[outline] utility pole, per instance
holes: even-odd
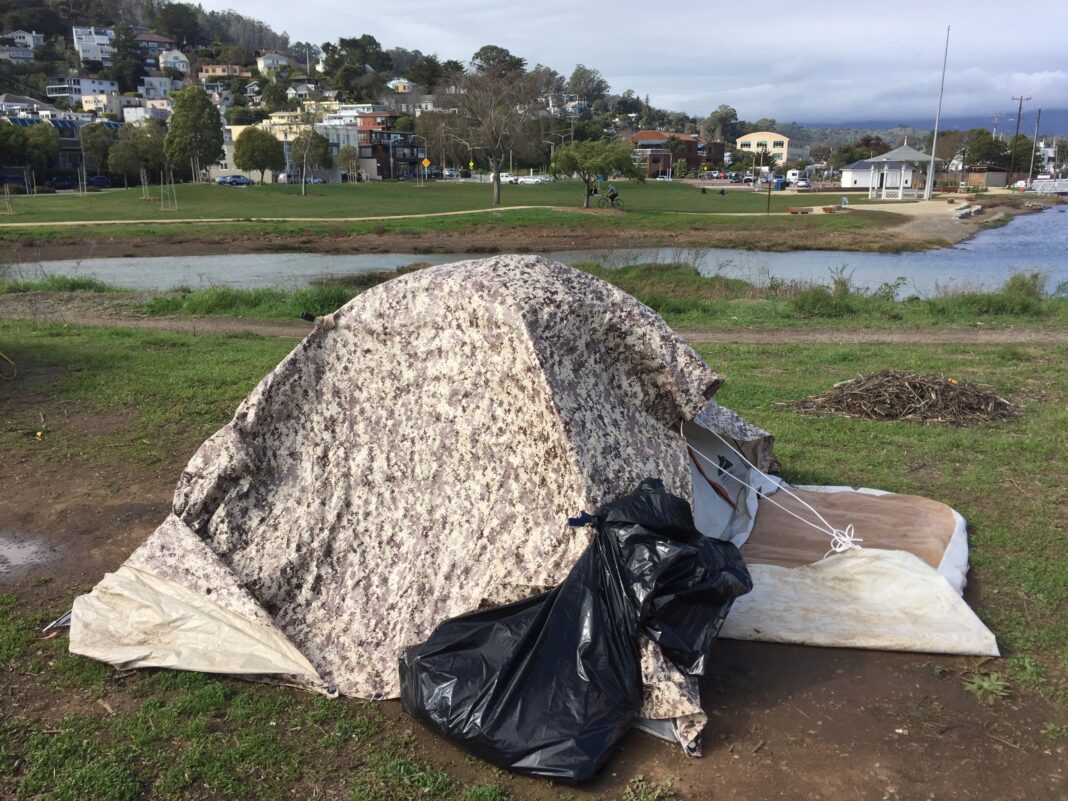
[[[1041,114],[1041,108],[1039,108],[1036,119],[1035,134],[1033,141],[1032,151],[1027,183],[1030,187],[1034,171],[1034,164],[1037,147]]]
[[[940,121],[940,116],[943,97],[946,68],[948,57],[948,50],[950,31],[950,26],[947,26],[945,49],[941,83],[932,143],[932,149],[929,169],[924,192],[924,200],[930,200],[932,195],[933,187],[937,175],[936,170],[936,154]],[[902,198],[904,190],[902,186],[901,193]]]
[[[1007,183],[1011,190],[1013,183],[1012,178],[1015,165],[1015,156],[1016,146],[1018,138],[1022,111],[1022,106],[1024,102],[1032,99],[1030,96],[1026,97],[1021,96],[1019,97],[1013,96],[1012,99],[1019,101],[1018,111],[1016,119],[1016,126],[1014,136],[1010,143],[1011,155],[1009,173],[1007,177]]]

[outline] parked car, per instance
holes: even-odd
[[[520,176],[517,181],[518,184],[523,185],[534,185],[552,182],[554,180],[552,176],[544,175],[529,175],[525,176]]]
[[[95,176],[90,176],[86,181],[87,186],[99,189],[111,188],[112,184],[110,178],[104,175],[97,175]]]
[[[223,186],[248,186],[254,183],[252,180],[246,176],[238,175],[230,175],[226,176],[221,176],[217,181],[218,185]]]
[[[501,183],[506,183],[515,184],[519,182],[519,177],[511,173],[507,172],[500,172],[500,179]]]
[[[57,190],[64,190],[77,189],[79,185],[78,180],[72,176],[56,176],[46,182],[46,185]]]
[[[657,175],[656,181],[671,182],[672,180],[672,176],[667,174]]]
[[[801,177],[796,182],[796,189],[806,189],[811,188],[811,183],[807,178]]]

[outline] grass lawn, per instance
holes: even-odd
[[[3,218],[0,222],[27,223],[116,220],[218,219],[222,218],[303,217],[315,220],[354,217],[411,215],[480,210],[491,206],[491,186],[487,183],[429,182],[422,187],[414,182],[374,182],[363,184],[327,184],[308,187],[308,196],[302,197],[298,186],[273,185],[242,187],[222,187],[212,184],[181,184],[176,187],[178,211],[160,211],[158,187],[152,190],[155,201],[142,201],[140,189],[119,189],[87,194],[68,193],[12,198],[14,214]],[[619,182],[620,191],[629,212],[715,214],[764,213],[768,195],[750,190],[730,190],[725,197],[712,192],[702,195],[696,187],[679,183],[648,182],[644,183]],[[575,181],[560,181],[548,185],[502,185],[502,206],[581,207],[583,186]],[[789,206],[837,205],[841,195],[811,195],[780,192],[771,194],[771,211],[782,212]]]
[[[731,247],[786,249],[827,247],[826,233],[875,231],[902,221],[900,214],[871,215],[857,208],[847,215],[764,216],[767,195],[749,190],[702,194],[693,186],[666,183],[624,184],[621,189],[627,200],[627,213],[582,211],[582,188],[576,181],[532,186],[504,185],[501,208],[491,209],[489,184],[415,183],[386,183],[313,186],[303,199],[297,186],[229,187],[186,184],[177,186],[178,210],[160,211],[157,188],[152,202],[140,201],[140,189],[113,190],[88,194],[67,193],[13,198],[14,214],[0,218],[0,242],[9,241],[14,246],[58,239],[128,238],[139,239],[248,235],[268,235],[273,238],[336,237],[391,233],[402,234],[413,240],[410,247],[420,250],[418,236],[446,232],[508,228],[518,230],[550,227],[561,232],[644,235],[686,235],[707,232],[732,235]],[[803,195],[780,192],[771,196],[773,214],[795,205],[829,205],[839,202],[837,195]],[[71,226],[66,222],[123,221],[104,225]],[[351,221],[351,218],[406,216],[402,219]],[[910,247],[881,241],[874,249]],[[7,224],[35,223],[33,227],[3,227]],[[780,236],[769,244],[764,235],[771,232]],[[450,213],[449,217],[417,217]],[[282,218],[282,222],[253,218]]]
[[[992,627],[1007,658],[992,666],[1016,691],[1015,704],[1026,704],[1030,692],[1068,704],[1068,543],[1064,536],[1068,512],[1068,346],[1012,347],[863,345],[700,346],[700,354],[729,380],[719,395],[721,401],[777,435],[777,452],[788,480],[803,483],[848,483],[921,494],[953,505],[969,520],[977,612]],[[460,777],[441,770],[432,751],[415,745],[409,724],[389,718],[378,705],[347,699],[332,703],[303,692],[195,674],[141,671],[126,675],[65,652],[65,638],[40,641],[34,627],[69,607],[70,597],[52,597],[48,608],[32,608],[13,595],[0,595],[0,667],[12,689],[0,705],[18,697],[19,688],[49,695],[75,710],[60,719],[23,709],[0,720],[0,797],[127,800],[139,797],[245,799],[336,797],[499,801],[527,787],[480,763],[470,763]],[[251,387],[293,346],[277,339],[42,325],[0,320],[1,348],[38,384],[0,381],[0,449],[14,457],[66,464],[70,471],[124,471],[135,475],[145,464],[182,458],[226,420]],[[855,374],[884,369],[935,372],[982,383],[1023,406],[1015,422],[970,429],[799,416],[780,404],[813,394]],[[119,416],[125,423],[99,434],[67,425],[64,410]],[[39,415],[50,421],[40,441],[23,433],[39,426]],[[33,390],[36,401],[22,404],[21,393]]]

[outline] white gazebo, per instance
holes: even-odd
[[[932,156],[912,148],[907,143],[885,154],[869,158],[870,168],[869,199],[896,200],[911,200],[922,199],[923,193],[914,187],[906,187],[906,164],[926,164],[932,161]],[[925,180],[933,180],[935,176],[929,175]],[[896,178],[895,185],[891,186],[892,178]],[[878,169],[879,180],[875,180]],[[933,161],[942,161],[937,158]]]

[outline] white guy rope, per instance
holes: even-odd
[[[847,525],[845,529],[837,529],[831,524],[812,506],[794,493],[784,484],[779,484],[779,490],[784,492],[812,512],[824,526],[820,526],[808,520],[774,500],[771,496],[764,494],[763,499],[801,522],[826,534],[831,538],[831,547],[823,558],[855,548],[860,548],[861,539],[856,537],[853,524]],[[711,429],[703,429],[710,432],[752,469],[765,478],[770,478],[717,432]],[[720,464],[703,453],[686,440],[688,448],[712,466],[718,468]],[[721,475],[725,475],[760,495],[760,490],[727,471],[722,471]],[[685,439],[683,423],[680,423],[680,434]]]

